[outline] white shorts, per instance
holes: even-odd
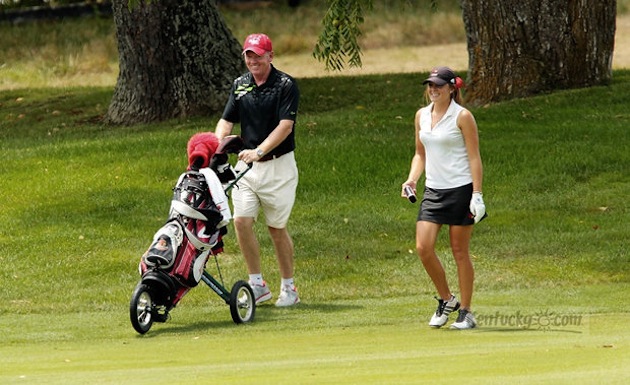
[[[298,172],[294,152],[290,152],[282,156],[265,162],[254,162],[252,167],[242,178],[232,190],[232,198],[234,209],[234,217],[251,217],[256,219],[261,208],[263,212],[268,226],[276,228],[286,228],[295,200],[298,181]]]

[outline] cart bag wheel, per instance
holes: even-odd
[[[146,284],[140,283],[136,287],[132,295],[130,303],[130,318],[132,325],[137,332],[141,334],[144,334],[149,331],[153,323],[152,304],[152,299],[150,291],[149,293],[149,288]]]
[[[230,296],[230,303],[229,301],[231,315],[233,320],[237,324],[246,323],[252,321],[255,315],[256,305],[253,290],[247,282],[241,280],[241,281],[236,282],[232,288]]]

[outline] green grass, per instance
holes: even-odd
[[[138,279],[137,262],[167,215],[172,186],[186,165],[185,144],[193,133],[214,128],[217,116],[122,128],[104,127],[97,120],[105,111],[112,93],[110,88],[26,89],[0,92],[0,174],[2,178],[2,201],[0,207],[0,327],[1,383],[168,383],[185,381],[231,383],[421,383],[434,379],[442,365],[478,383],[596,383],[606,374],[607,382],[623,384],[630,374],[626,296],[630,288],[630,268],[627,248],[629,171],[630,71],[615,71],[611,86],[559,92],[473,110],[478,122],[485,173],[484,194],[490,217],[476,227],[471,249],[476,267],[475,312],[486,323],[470,334],[428,329],[424,322],[434,307],[433,288],[413,251],[416,207],[398,196],[413,150],[413,114],[422,103],[420,79],[427,74],[410,74],[299,80],[303,97],[296,131],[300,177],[298,200],[290,225],[296,247],[296,277],[304,303],[294,310],[260,306],[254,324],[237,327],[231,322],[228,306],[203,286],[188,293],[167,324],[156,324],[145,338],[135,334],[128,320],[128,301]],[[247,275],[232,232],[226,235],[226,252],[219,258],[227,287]],[[519,315],[544,320],[578,317],[580,324],[564,325],[502,323],[491,317]],[[259,227],[266,278],[274,287],[279,279],[269,238]],[[455,290],[455,269],[445,232],[440,237],[438,249]]]
[[[627,294],[630,290],[629,226],[630,157],[629,138],[630,70],[615,71],[611,86],[561,92],[474,109],[479,127],[485,174],[484,194],[490,217],[476,227],[471,248],[476,269],[474,308],[482,327],[464,334],[426,328],[426,319],[434,308],[434,290],[414,251],[414,226],[417,207],[398,197],[413,151],[413,115],[422,102],[420,82],[427,74],[384,75],[327,79],[298,79],[302,96],[297,132],[300,185],[290,228],[296,247],[296,277],[303,303],[293,310],[259,306],[254,324],[237,326],[232,323],[227,305],[205,287],[196,288],[185,297],[167,324],[156,324],[146,336],[137,336],[128,319],[128,302],[138,278],[137,261],[166,217],[173,184],[186,165],[185,144],[193,133],[214,128],[218,116],[171,121],[158,124],[111,128],[98,123],[108,106],[114,87],[69,87],[79,76],[97,80],[100,73],[115,71],[117,60],[111,20],[89,20],[16,26],[0,25],[3,54],[0,65],[0,242],[0,383],[50,384],[197,383],[405,384],[433,382],[445,366],[455,374],[452,379],[486,384],[523,383],[625,383],[630,376]],[[300,52],[316,37],[318,22],[310,23],[322,6],[309,2],[294,12],[278,6],[243,18],[239,12],[226,12],[226,19],[239,39],[254,29],[284,36],[273,41],[281,52]],[[369,44],[423,44],[439,28],[412,29],[419,17],[405,7],[424,2],[378,2],[375,13],[388,23],[366,20]],[[247,275],[231,228],[224,253],[219,258],[226,286]],[[274,289],[279,280],[272,246],[264,230],[258,227],[266,276]],[[444,230],[437,246],[454,289],[456,272]],[[454,36],[453,15],[438,15],[446,35]],[[626,1],[619,1],[619,12],[627,12]],[[64,80],[62,86],[50,83],[51,77]]]
[[[580,326],[546,329],[536,328],[492,327],[464,333],[419,327],[417,323],[417,297],[397,297],[380,300],[350,300],[305,305],[298,309],[282,310],[267,306],[260,308],[261,320],[255,324],[236,327],[226,320],[229,316],[224,308],[209,306],[192,309],[184,305],[170,323],[156,328],[143,338],[129,334],[126,317],[117,313],[105,319],[98,313],[59,315],[53,319],[40,315],[18,318],[28,326],[21,334],[28,333],[32,339],[26,342],[5,342],[0,350],[4,355],[0,383],[81,384],[85,383],[118,384],[218,383],[223,384],[419,384],[432,382],[439,373],[438,367],[447,367],[456,372],[453,377],[465,378],[472,383],[494,384],[517,383],[553,384],[597,383],[604,376],[607,383],[622,384],[627,380],[629,359],[625,315],[592,315],[583,318]],[[94,331],[89,337],[80,335],[86,327],[82,323],[91,326]],[[39,332],[31,331],[35,325],[41,328]]]

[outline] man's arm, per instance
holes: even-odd
[[[234,123],[228,121],[222,118],[218,121],[216,128],[215,129],[215,134],[219,140],[220,141],[227,136],[230,135],[234,126]]]
[[[278,125],[269,135],[257,148],[262,150],[264,154],[268,154],[270,152],[284,141],[289,135],[293,131],[294,121],[286,119],[287,120],[281,120]]]
[[[270,152],[284,141],[292,131],[295,121],[286,119],[280,121],[278,125],[258,147],[257,149],[243,150],[239,155],[239,159],[247,163],[258,161],[261,157]],[[258,150],[262,151],[259,156]]]

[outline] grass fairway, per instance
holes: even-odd
[[[476,270],[476,288],[472,306],[481,327],[471,331],[430,330],[426,324],[435,307],[434,290],[414,252],[414,224],[418,207],[399,197],[413,151],[413,114],[422,103],[420,82],[427,74],[397,74],[336,78],[299,79],[302,97],[296,135],[300,173],[298,200],[289,226],[296,245],[296,279],[303,303],[290,310],[261,305],[252,325],[233,325],[227,306],[205,287],[193,289],[173,312],[168,324],[155,324],[146,336],[138,336],[129,323],[128,303],[138,279],[137,262],[165,220],[175,181],[186,165],[185,145],[191,134],[215,127],[217,116],[193,118],[131,127],[107,127],[98,123],[111,98],[112,88],[41,88],[0,91],[0,265],[0,384],[165,384],[182,383],[257,384],[420,384],[455,380],[478,384],[532,383],[565,384],[627,384],[630,377],[630,356],[627,295],[630,291],[629,225],[630,144],[630,70],[619,70],[609,86],[564,91],[475,109],[484,163],[484,196],[490,217],[475,228],[471,249]],[[219,257],[227,287],[247,276],[232,230],[226,238],[226,252]],[[273,248],[264,230],[259,227],[265,275],[273,291],[279,282]],[[457,292],[454,263],[444,231],[437,246],[453,288]]]
[[[430,329],[426,324],[435,307],[434,290],[414,252],[414,223],[418,207],[398,197],[413,151],[413,115],[422,104],[421,69],[446,64],[463,73],[467,64],[461,15],[456,0],[438,2],[445,12],[428,13],[428,0],[375,2],[375,10],[366,19],[366,68],[346,73],[388,73],[384,75],[326,77],[309,53],[319,31],[324,2],[306,2],[298,8],[272,7],[247,14],[225,11],[228,24],[239,40],[256,29],[273,35],[278,67],[297,76],[302,95],[296,134],[300,184],[290,227],[296,246],[296,279],[303,303],[293,309],[259,306],[254,323],[237,326],[231,321],[229,307],[203,285],[186,295],[166,324],[155,324],[146,336],[137,335],[129,321],[128,303],[138,279],[137,262],[166,217],[174,183],[186,165],[185,144],[193,133],[214,128],[218,115],[129,127],[106,127],[99,120],[109,105],[119,66],[112,20],[90,19],[0,26],[0,266],[0,385],[9,384],[444,384],[630,384],[630,256],[628,239],[630,232],[630,93],[628,0],[619,0],[613,78],[611,85],[548,94],[474,109],[484,164],[484,196],[490,217],[476,227],[471,246],[477,276],[473,306],[480,328],[464,332]],[[247,275],[231,228],[220,260],[226,287]],[[259,227],[265,275],[273,291],[279,282],[272,245]],[[455,268],[444,232],[437,247],[455,292]],[[447,58],[450,62],[434,63],[435,57]]]
[[[230,323],[227,308],[215,301],[208,307],[191,307],[184,304],[174,312],[170,323],[156,326],[144,337],[135,335],[130,329],[126,313],[105,314],[100,312],[59,315],[31,315],[11,318],[27,328],[7,338],[0,349],[3,368],[0,383],[15,384],[156,384],[189,383],[247,384],[431,384],[445,367],[456,377],[478,384],[597,384],[605,378],[608,384],[627,383],[630,360],[626,313],[582,314],[578,324],[557,325],[551,316],[541,316],[553,325],[516,326],[507,320],[466,332],[430,329],[418,321],[418,297],[399,297],[378,300],[363,299],[304,304],[297,309],[277,309],[272,306],[261,306],[256,324],[237,326]],[[490,315],[535,315],[522,308],[501,307],[496,309],[484,308]],[[16,330],[3,316],[0,328]],[[585,288],[583,295],[590,296],[594,288]],[[628,292],[628,285],[615,288]]]

